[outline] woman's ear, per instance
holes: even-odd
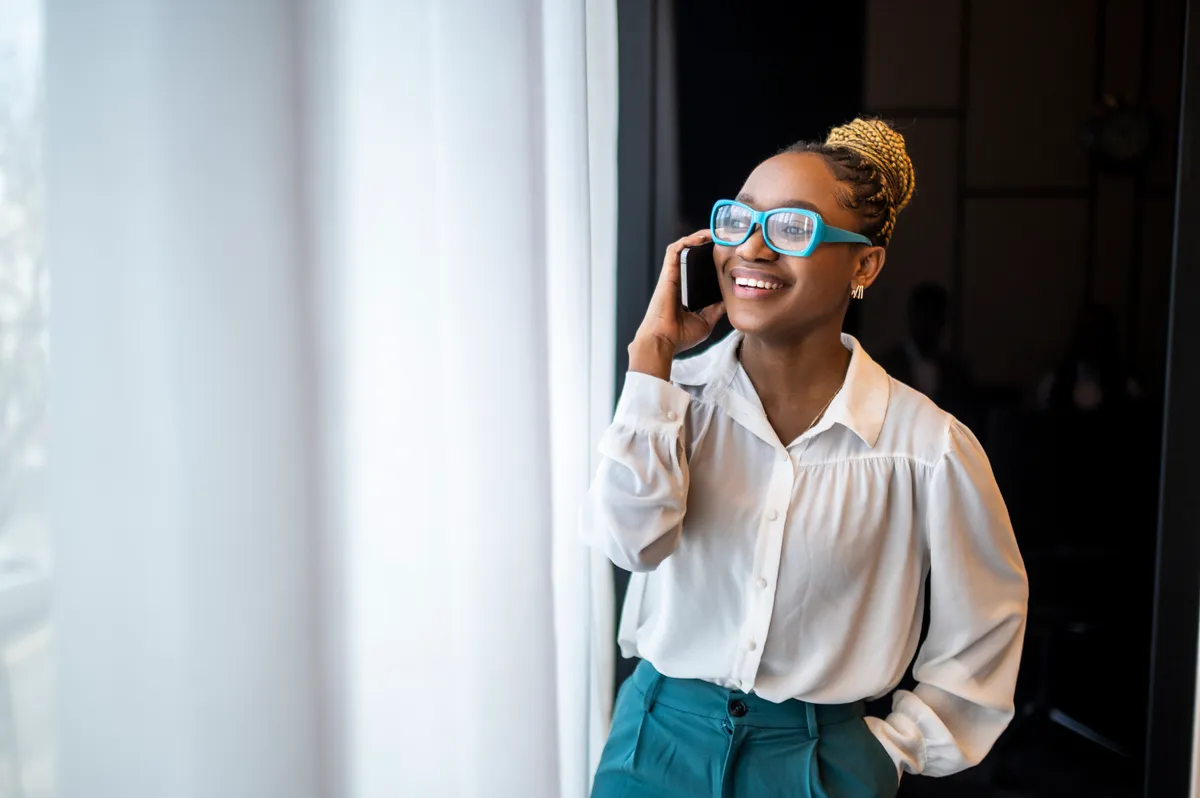
[[[877,278],[884,265],[886,258],[886,250],[882,247],[867,247],[859,255],[855,269],[853,282],[864,287],[869,287]]]

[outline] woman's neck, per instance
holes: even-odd
[[[768,340],[748,334],[742,342],[740,360],[763,405],[768,417],[783,442],[789,442],[804,431],[843,383],[851,356],[841,340],[838,326],[829,326],[788,341]]]

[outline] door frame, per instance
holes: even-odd
[[[1200,238],[1186,220],[1200,217],[1200,0],[1187,0],[1178,155],[1171,287],[1169,305],[1167,368],[1165,388],[1158,533],[1146,746],[1145,796],[1150,797],[1195,795],[1197,653],[1200,634],[1200,488],[1200,462],[1195,458],[1200,449],[1200,354]]]

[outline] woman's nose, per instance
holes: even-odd
[[[766,244],[763,229],[760,225],[756,225],[750,236],[734,250],[743,261],[757,261],[774,260],[779,255]]]

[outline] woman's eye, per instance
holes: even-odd
[[[786,235],[793,236],[797,236],[805,234],[805,230],[798,226],[793,225],[785,227],[784,231]]]

